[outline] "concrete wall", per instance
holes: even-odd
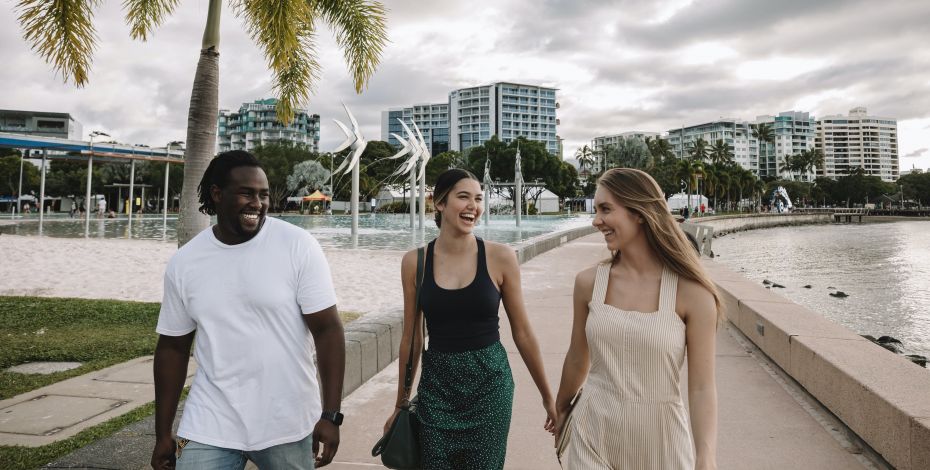
[[[366,314],[345,326],[346,350],[346,358],[343,396],[347,396],[397,358],[402,335],[403,321],[403,311],[400,307],[395,310]],[[531,239],[515,247],[518,259],[521,264],[536,256],[577,238],[595,232],[594,227],[588,226],[556,232]]]
[[[719,289],[725,305],[728,320],[777,364],[892,465],[901,470],[930,469],[930,372],[893,353],[878,346],[847,329],[750,281],[708,259],[705,265]]]
[[[712,227],[715,235],[721,235],[732,232],[780,226],[821,224],[830,223],[833,215],[829,213],[809,214],[793,214],[789,213],[777,214],[751,214],[699,217],[690,219],[682,225],[694,224]]]

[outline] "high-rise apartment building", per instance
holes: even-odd
[[[278,122],[275,109],[278,99],[269,99],[257,100],[252,103],[243,103],[236,113],[220,109],[218,119],[218,132],[217,147],[219,152],[231,150],[251,150],[258,146],[276,142],[287,141],[304,145],[312,151],[319,151],[320,127],[320,115],[310,114],[304,109],[296,109],[293,120],[287,127]]]
[[[556,89],[537,86],[503,82],[487,85],[461,89],[449,93],[450,149],[460,151],[480,145],[495,134],[504,142],[510,142],[519,137],[544,143],[549,152],[555,154],[559,153],[559,143],[557,133],[558,120],[556,116],[558,105],[556,98]]]
[[[816,147],[823,152],[826,167],[818,170],[818,175],[836,178],[845,175],[857,168],[862,168],[867,175],[879,176],[884,181],[896,181],[899,177],[899,160],[897,136],[897,123],[896,119],[868,115],[866,107],[856,107],[849,111],[848,116],[838,115],[825,116],[816,122]]]
[[[76,120],[68,113],[49,112],[18,110],[0,110],[0,132],[4,132],[57,138],[73,140],[83,140],[83,129],[81,123]]]
[[[758,116],[754,124],[766,123],[772,127],[774,141],[761,147],[759,155],[759,176],[766,176],[796,179],[803,181],[813,181],[815,174],[807,171],[793,172],[786,166],[786,158],[815,148],[816,120],[806,112],[789,111],[780,113],[776,116]]]
[[[596,157],[591,171],[596,174],[602,172],[603,160],[603,152],[607,147],[618,145],[620,141],[629,138],[637,138],[644,141],[648,138],[656,138],[661,136],[658,132],[637,131],[630,131],[617,134],[596,137],[591,140],[591,150],[600,157]]]
[[[719,140],[729,145],[733,153],[733,161],[743,168],[757,173],[759,168],[758,144],[752,132],[751,123],[731,118],[722,118],[715,121],[674,129],[670,129],[666,137],[673,151],[678,158],[685,158],[689,156],[689,151],[698,139],[702,139],[707,143],[708,149]]]
[[[414,121],[420,130],[426,143],[429,146],[432,156],[449,150],[449,103],[437,103],[435,104],[419,104],[403,108],[392,108],[386,111],[382,111],[381,124],[381,140],[387,142],[396,147],[402,145],[391,134],[396,134],[406,139],[407,134],[403,127],[397,119],[401,119],[414,133],[413,125]]]

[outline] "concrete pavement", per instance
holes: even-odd
[[[788,468],[835,469],[876,468],[846,436],[841,425],[763,356],[728,323],[721,327],[717,340],[717,371],[719,410],[718,464],[720,469],[781,469]],[[557,388],[571,327],[571,298],[575,273],[609,256],[599,235],[595,234],[580,239],[536,257],[522,266],[524,293],[529,314],[543,353],[546,370],[553,389]],[[370,449],[380,436],[385,419],[392,410],[397,380],[397,365],[396,361],[348,397],[342,406],[347,418],[342,430],[342,442],[334,464],[329,468],[347,470],[367,468],[381,468],[379,460],[370,457]],[[550,437],[542,428],[545,417],[538,393],[512,341],[506,319],[502,314],[502,338],[510,356],[516,387],[512,426],[508,442],[507,469],[559,469]]]

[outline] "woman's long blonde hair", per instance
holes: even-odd
[[[703,268],[698,255],[678,223],[671,214],[661,188],[649,174],[639,170],[628,168],[614,168],[604,173],[598,180],[598,185],[611,193],[618,202],[628,210],[642,218],[647,241],[662,263],[681,277],[697,282],[707,289],[713,295],[716,306],[718,324],[723,316],[723,308],[720,296],[714,284]],[[620,256],[620,251],[613,253],[612,261],[616,262]]]

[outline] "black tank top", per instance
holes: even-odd
[[[500,292],[488,273],[484,242],[477,236],[477,267],[474,280],[466,287],[459,289],[444,289],[436,284],[433,273],[434,246],[435,240],[428,244],[424,269],[424,277],[420,295],[420,301],[429,333],[429,349],[441,352],[459,352],[480,349],[492,344],[500,339],[498,314],[501,298]]]

